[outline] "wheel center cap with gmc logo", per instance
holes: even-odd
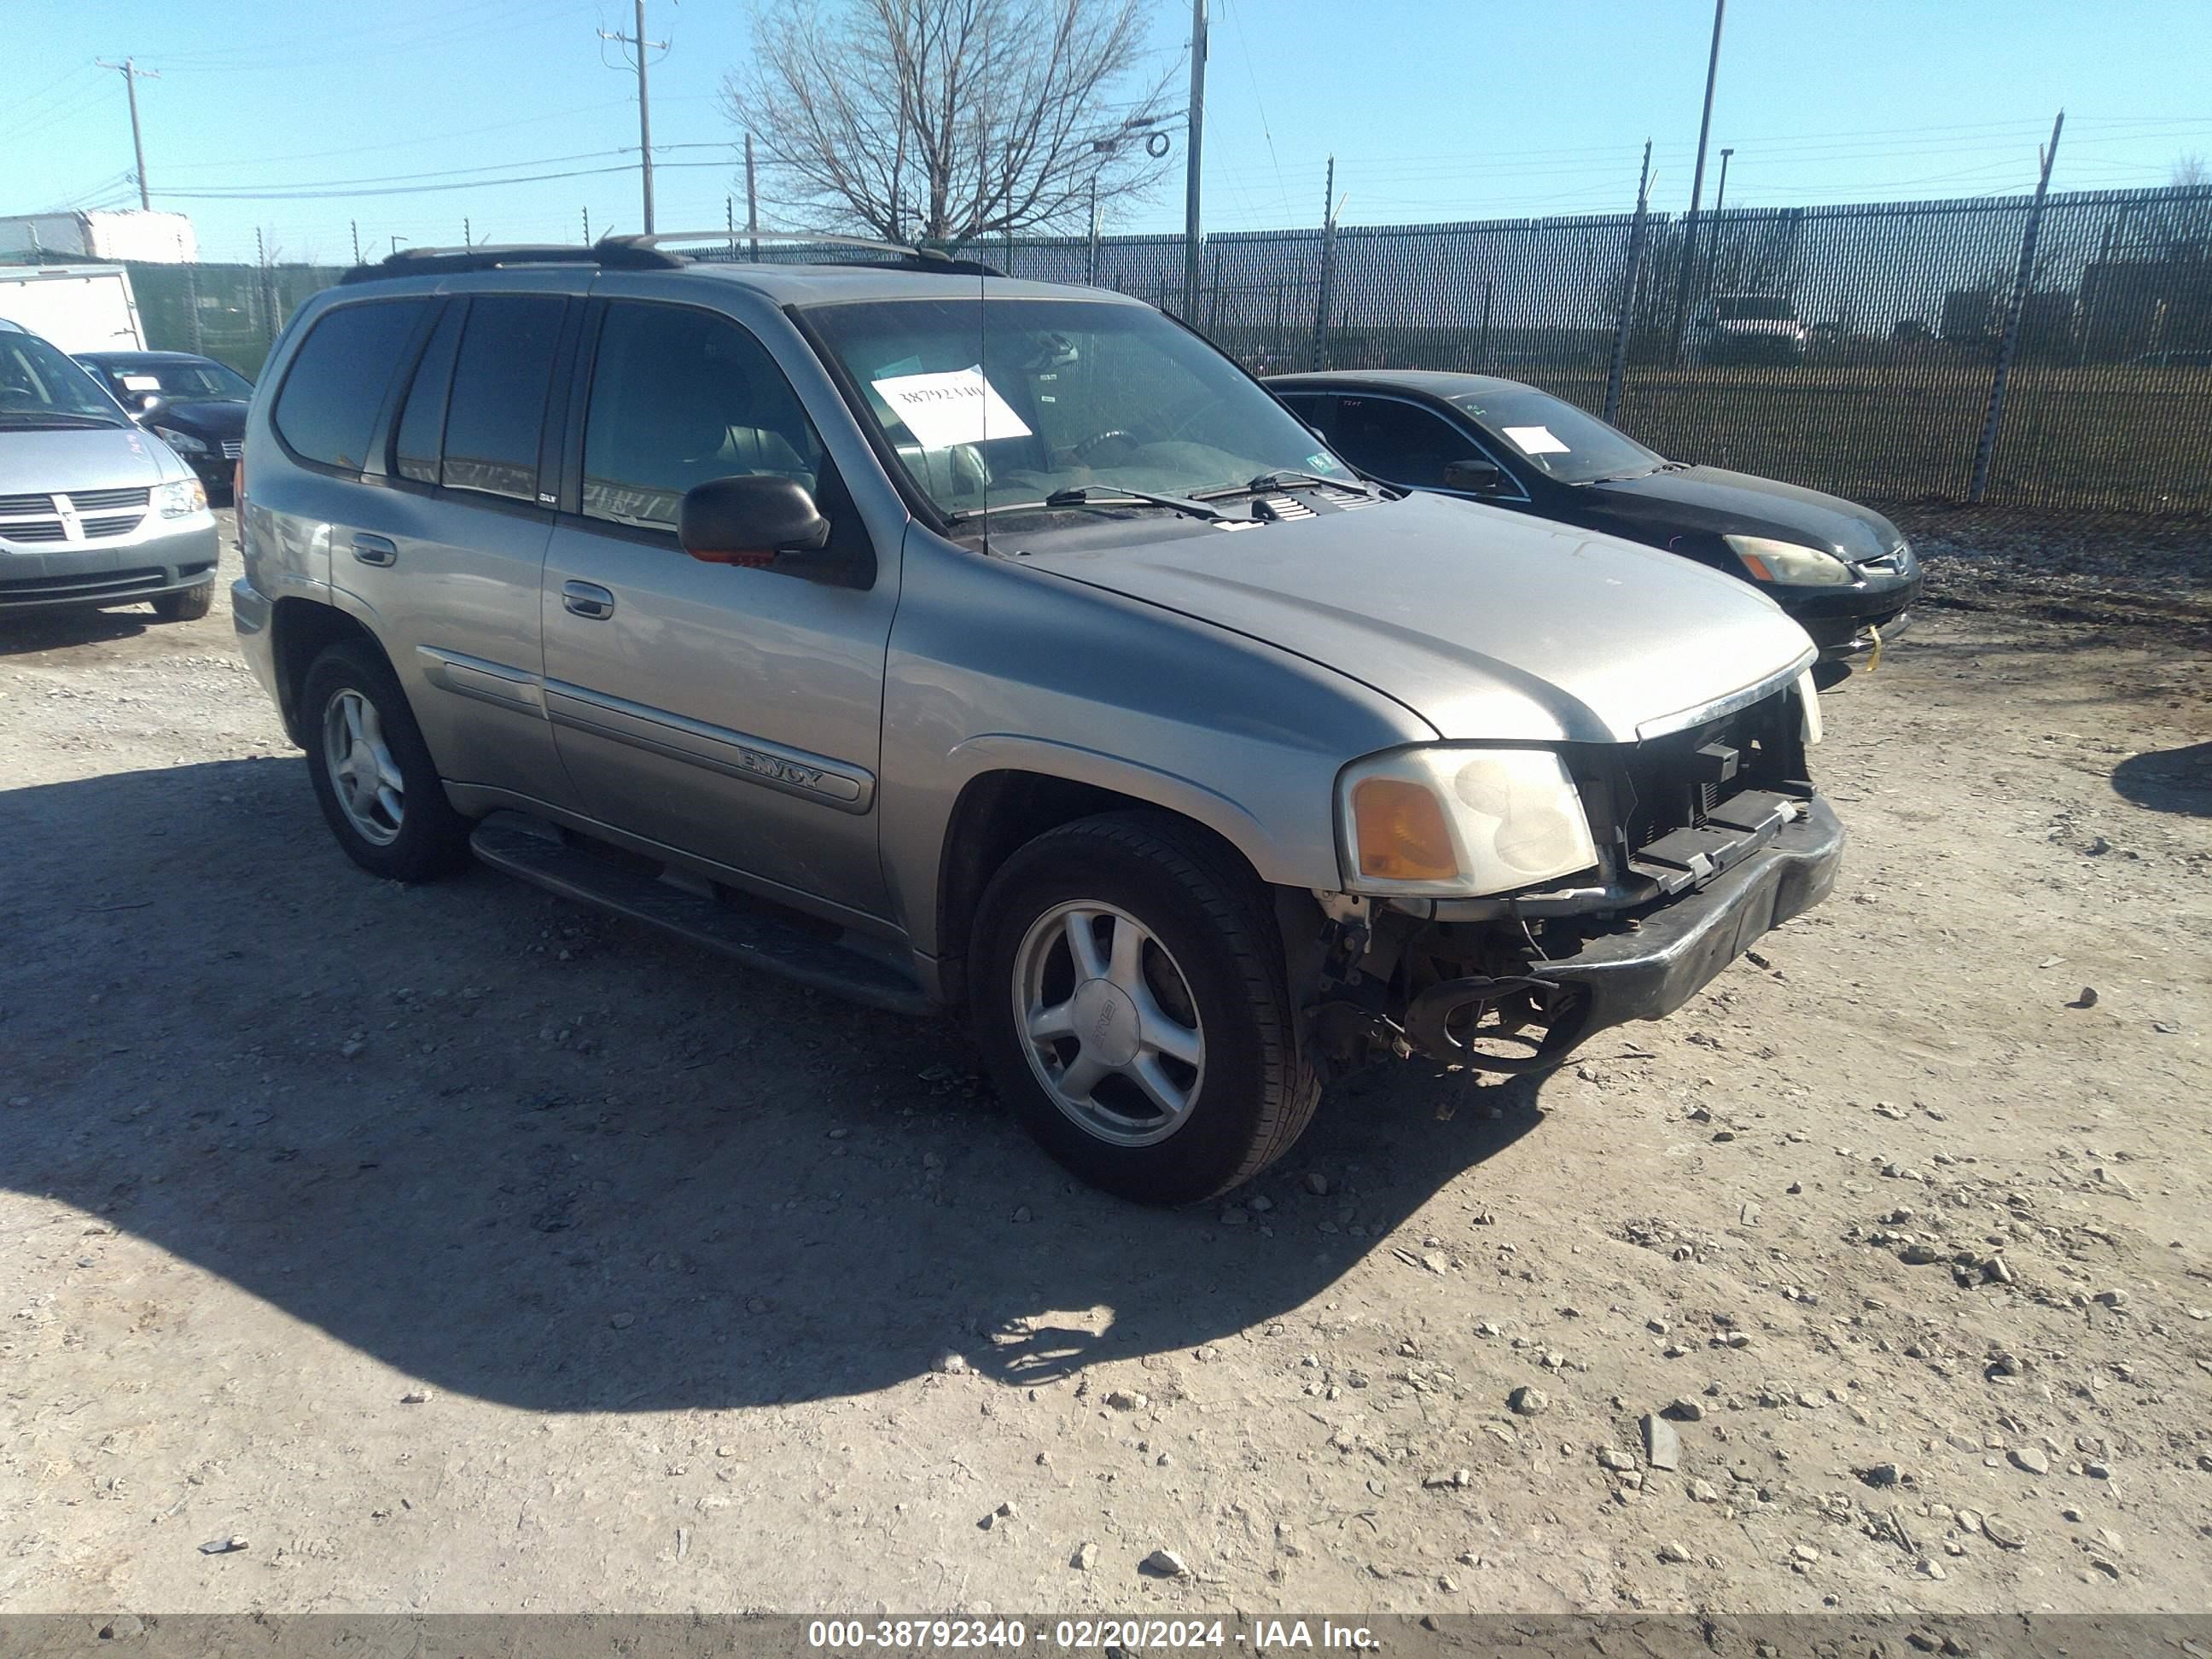
[[[1139,1018],[1134,1003],[1122,990],[1103,978],[1085,981],[1074,994],[1073,1029],[1084,1053],[1112,1067],[1121,1067],[1134,1059],[1139,1047]]]

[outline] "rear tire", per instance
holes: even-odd
[[[211,610],[215,583],[211,579],[195,586],[158,595],[151,602],[157,618],[165,622],[182,622],[201,619],[209,615]]]
[[[371,873],[392,880],[417,883],[452,872],[468,863],[470,824],[447,801],[437,770],[395,675],[379,651],[362,641],[343,640],[326,647],[312,663],[304,681],[300,708],[311,780],[325,820],[350,859]]]
[[[980,907],[973,937],[970,1012],[977,1038],[1002,1096],[1043,1147],[1087,1182],[1126,1198],[1163,1206],[1197,1202],[1245,1182],[1287,1152],[1311,1121],[1321,1085],[1300,1051],[1279,933],[1265,887],[1210,839],[1164,814],[1133,812],[1094,816],[1048,832],[1018,850],[993,879]]]

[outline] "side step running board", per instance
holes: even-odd
[[[699,896],[497,817],[480,823],[471,837],[471,850],[485,864],[567,898],[624,916],[746,963],[857,1002],[900,1015],[925,1018],[938,1012],[915,982],[884,962],[778,920],[767,912]]]

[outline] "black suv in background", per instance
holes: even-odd
[[[179,351],[99,351],[77,355],[77,359],[145,428],[161,437],[186,461],[214,501],[227,501],[231,491],[233,470],[241,453],[246,410],[252,394],[252,382],[227,366],[206,357]]]

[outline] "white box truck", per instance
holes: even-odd
[[[0,216],[0,254],[58,255],[105,260],[131,260],[149,263],[190,263],[198,259],[196,234],[189,216],[165,211],[133,210],[77,211]]]
[[[46,339],[66,353],[145,349],[146,344],[128,271],[117,265],[75,264],[45,266],[0,266],[0,317]]]

